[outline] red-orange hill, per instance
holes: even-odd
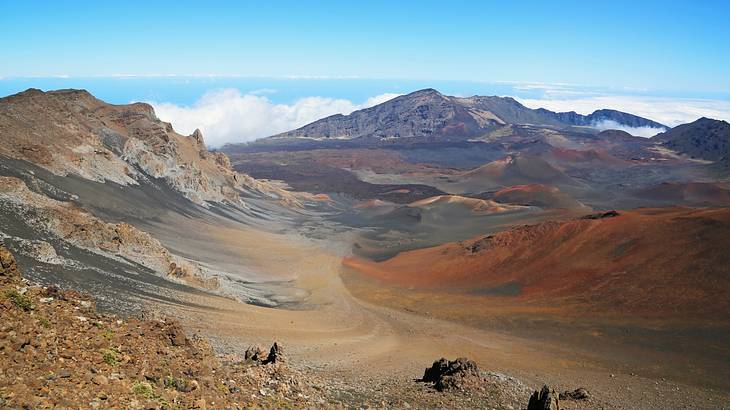
[[[712,314],[709,318],[723,319],[730,310],[730,209],[661,208],[621,212],[617,217],[590,220],[583,219],[524,226],[490,236],[402,253],[388,260],[379,263],[359,258],[350,258],[345,261],[346,265],[387,284],[415,289],[455,291],[473,293],[477,290],[487,295],[507,285],[520,291],[516,296],[484,296],[508,303],[548,304],[555,307],[576,305],[599,309],[606,313],[636,313],[660,317],[682,317]]]

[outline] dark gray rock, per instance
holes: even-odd
[[[286,360],[283,347],[276,342],[274,342],[264,363],[267,364],[271,364],[284,363]]]
[[[590,398],[590,393],[584,388],[579,388],[572,391],[566,391],[559,394],[559,400],[584,400]]]
[[[559,398],[555,391],[546,385],[544,385],[541,390],[534,392],[530,398],[528,405],[527,410],[560,410],[559,402]]]

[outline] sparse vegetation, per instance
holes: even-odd
[[[107,328],[100,336],[108,341],[111,341],[114,336],[114,332],[113,329],[109,328]]]
[[[119,352],[115,349],[111,348],[113,349],[106,349],[102,350],[102,355],[103,361],[107,364],[111,366],[115,366],[119,364],[119,357],[118,359]]]
[[[164,378],[163,383],[165,388],[172,389],[176,389],[178,385],[183,384],[184,384],[184,381],[177,379],[174,377],[170,375],[169,375]]]
[[[132,387],[132,392],[136,395],[143,397],[149,400],[154,398],[155,396],[154,390],[151,384],[147,382],[135,381]]]
[[[47,329],[51,327],[51,323],[49,319],[45,317],[40,317],[38,320],[39,323],[42,327]]]
[[[13,289],[5,291],[5,297],[11,301],[17,308],[27,311],[33,310],[34,307],[30,298]]]

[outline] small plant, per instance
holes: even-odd
[[[132,392],[136,395],[143,397],[149,400],[155,397],[154,390],[152,386],[147,382],[135,381],[132,387]]]
[[[173,377],[173,376],[169,375],[164,378],[163,383],[165,388],[170,389],[177,388],[178,381]]]
[[[5,295],[16,307],[21,309],[27,311],[34,309],[31,299],[23,294],[20,293],[16,290],[12,289],[7,291],[6,291]]]
[[[110,328],[109,328],[106,330],[101,334],[102,338],[107,339],[105,340],[110,341],[113,339],[114,335],[114,331]]]
[[[113,349],[106,349],[102,350],[102,355],[103,361],[107,364],[111,366],[115,366],[119,364],[119,360],[118,356],[119,352],[115,349],[111,348]]]
[[[42,327],[47,329],[51,327],[51,323],[49,319],[45,317],[40,317],[38,320],[39,323]]]

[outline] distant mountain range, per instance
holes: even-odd
[[[667,128],[663,124],[631,114],[609,109],[598,110],[589,115],[582,115],[575,112],[555,112],[544,109],[529,109],[511,97],[485,96],[475,96],[466,98],[446,96],[433,89],[425,89],[398,97],[375,106],[345,115],[339,114],[324,118],[295,130],[275,135],[270,139],[286,139],[299,138],[321,140],[351,140],[361,138],[387,140],[406,138],[432,140],[476,137],[496,128],[509,124],[544,126],[556,128],[581,127],[594,127],[606,121],[610,121],[618,126],[657,128],[657,133]]]

